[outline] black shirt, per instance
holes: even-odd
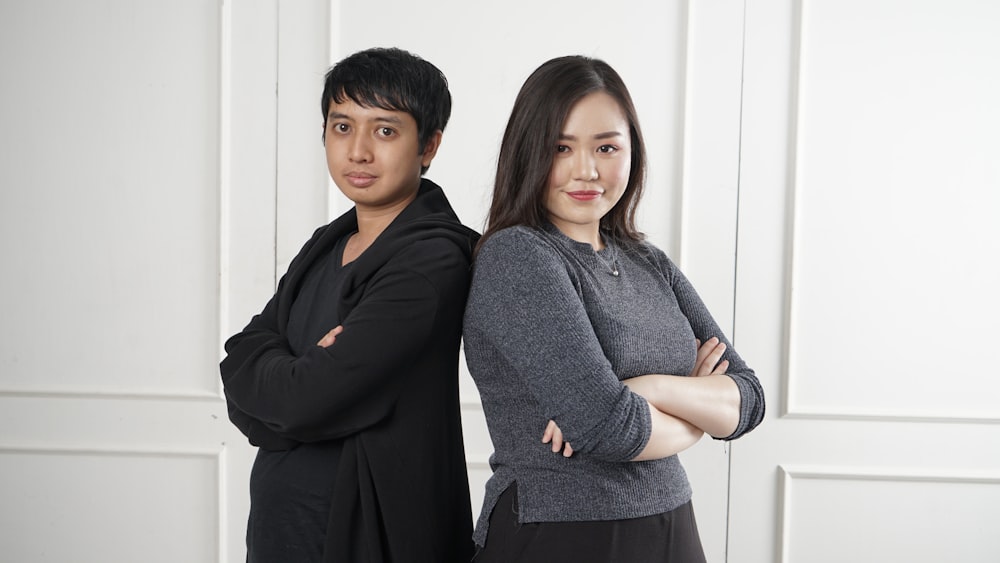
[[[312,563],[321,560],[336,472],[341,454],[342,440],[326,441],[300,444],[292,449],[280,451],[259,450],[250,477],[251,508],[248,522],[247,541],[250,555],[248,562]],[[287,329],[288,341],[294,355],[301,356],[328,332],[342,322],[338,302],[343,281],[352,264],[341,265],[348,235],[339,241],[325,259],[316,263],[304,277],[303,284],[291,307]]]

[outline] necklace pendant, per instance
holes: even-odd
[[[612,273],[613,276],[617,277],[619,276],[619,272],[617,269],[613,269],[611,273]]]

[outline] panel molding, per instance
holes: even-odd
[[[89,446],[83,446],[72,444],[37,446],[26,444],[0,444],[0,455],[6,453],[32,455],[65,455],[139,457],[198,457],[218,459],[226,447],[168,448],[124,447]]]
[[[958,410],[937,412],[932,414],[909,411],[902,409],[856,409],[844,408],[838,411],[828,409],[814,408],[797,404],[790,400],[786,400],[782,414],[782,418],[797,420],[855,421],[925,423],[962,424],[1000,424],[1000,415],[995,415],[991,413],[978,413],[972,414]]]
[[[983,484],[1000,484],[1000,471],[972,471],[953,468],[943,468],[935,470],[917,470],[906,467],[890,468],[851,466],[815,465],[785,465],[779,464],[778,469],[782,476],[789,482],[794,479],[852,481],[856,480],[871,481],[968,483]]]
[[[1000,485],[1000,472],[978,472],[948,469],[932,470],[912,470],[905,468],[874,468],[827,466],[820,465],[812,466],[782,465],[777,466],[779,484],[777,494],[779,509],[778,520],[776,528],[779,551],[778,562],[790,561],[791,544],[792,494],[793,481],[817,480],[826,481],[865,481],[911,483],[946,483]]]
[[[230,294],[232,270],[230,257],[233,251],[230,233],[232,228],[231,210],[232,200],[232,108],[229,102],[232,95],[232,2],[220,2],[219,91],[219,121],[218,125],[219,151],[219,173],[218,182],[219,214],[217,239],[219,260],[218,271],[219,280],[217,300],[219,320],[218,325],[219,330],[217,346],[219,350],[220,358],[224,356],[224,343],[228,337],[230,329],[226,322],[230,317]],[[221,393],[221,379],[218,384]]]
[[[42,446],[22,444],[18,445],[0,443],[0,455],[12,454],[35,455],[64,455],[122,457],[136,457],[207,458],[216,460],[219,464],[225,446],[213,447],[158,448],[152,447],[122,447],[82,446],[74,444],[50,445]]]
[[[208,402],[216,402],[224,399],[220,391],[194,390],[170,391],[154,391],[143,389],[111,388],[93,388],[56,386],[48,388],[0,389],[0,398],[33,399],[73,399],[130,400],[183,401]]]
[[[229,516],[227,508],[227,472],[225,458],[226,446],[208,447],[165,448],[147,447],[112,447],[82,446],[74,444],[52,445],[48,446],[0,444],[0,455],[32,455],[36,456],[57,455],[101,458],[103,457],[139,458],[203,459],[214,463],[217,510],[216,521],[217,528],[215,534],[219,561],[226,561],[228,556],[227,544],[221,532],[227,529]]]
[[[468,469],[477,470],[486,470],[492,473],[492,469],[490,466],[489,461],[471,461],[467,460],[466,464]]]
[[[804,71],[802,41],[805,25],[804,15],[807,9],[808,0],[792,0],[791,42],[791,65],[790,69],[788,167],[786,234],[785,248],[787,257],[785,275],[786,287],[790,288],[785,297],[784,324],[780,380],[781,390],[779,417],[793,419],[905,422],[1000,424],[1000,412],[982,412],[970,414],[957,409],[928,412],[904,408],[862,408],[813,406],[796,400],[795,382],[790,373],[798,365],[794,345],[798,328],[796,288],[798,284],[797,265],[801,198],[799,192],[801,172],[798,155],[804,150],[800,143],[801,123],[801,78]]]
[[[480,400],[472,398],[461,398],[460,401],[460,406],[461,410],[466,411],[466,410],[481,413],[483,412],[483,408]]]

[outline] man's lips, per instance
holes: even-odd
[[[589,201],[597,199],[602,195],[602,191],[592,190],[577,190],[579,191],[566,192],[567,195],[572,198],[581,201]]]
[[[362,172],[350,172],[344,175],[346,179],[353,187],[362,188],[367,187],[374,183],[377,179],[377,176]]]

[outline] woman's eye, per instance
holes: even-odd
[[[556,149],[557,153],[566,153],[570,151],[569,147],[565,145],[558,145]]]
[[[616,146],[612,145],[603,145],[598,148],[598,152],[603,153],[612,153],[618,150]]]

